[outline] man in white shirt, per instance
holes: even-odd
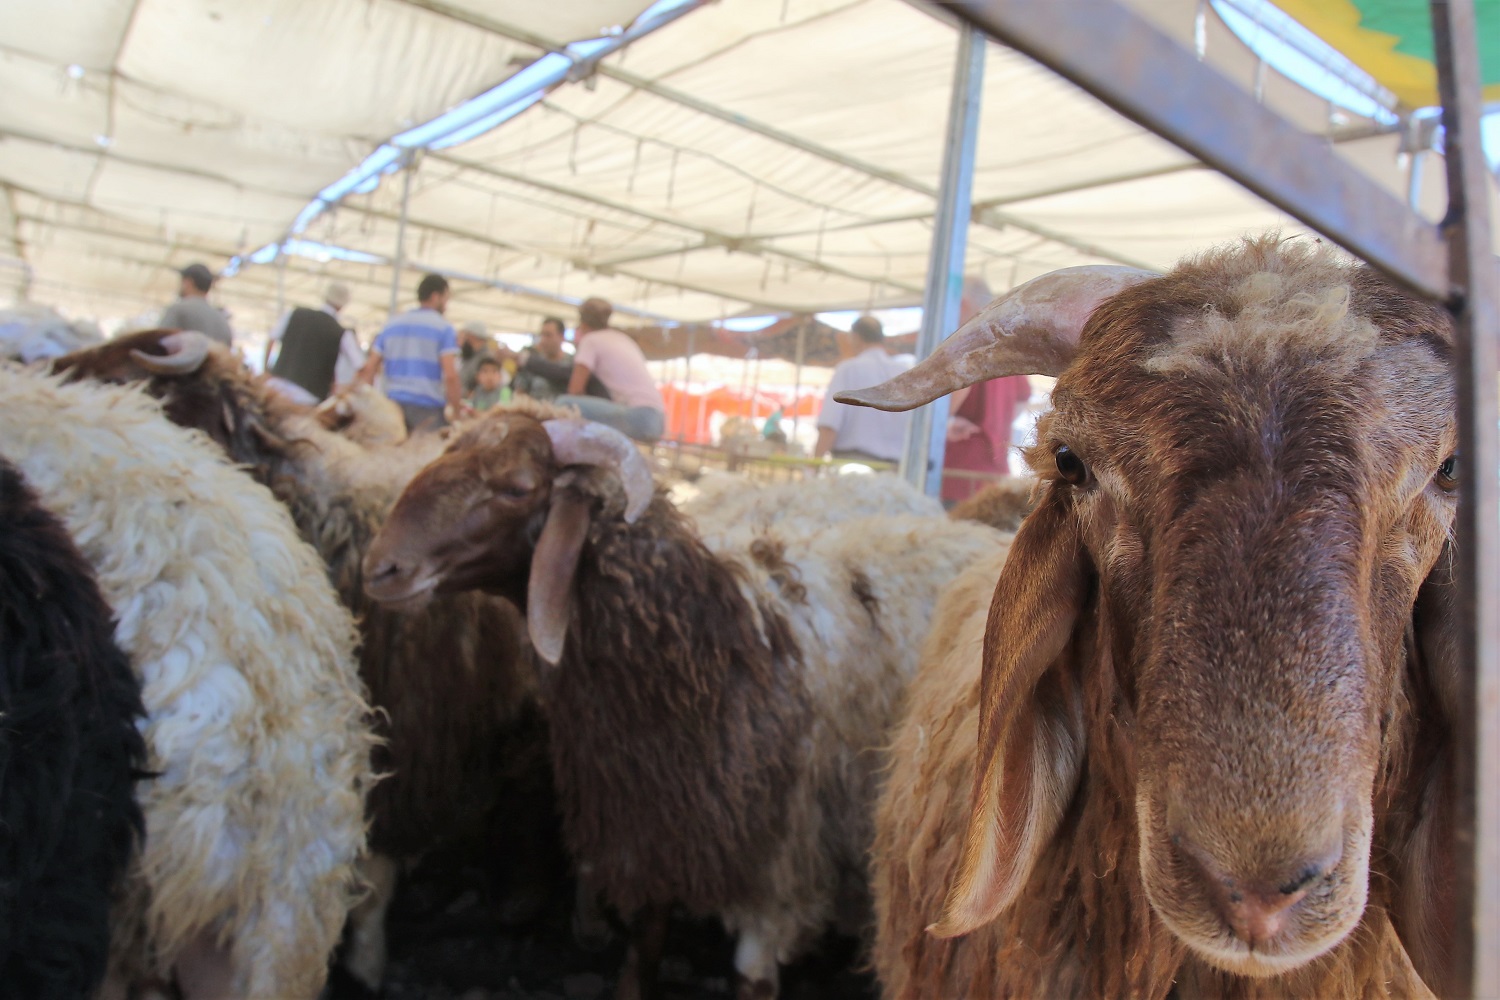
[[[894,357],[885,349],[883,327],[873,316],[861,316],[849,331],[838,335],[845,358],[836,366],[827,390],[818,420],[819,433],[814,454],[818,457],[899,462],[911,413],[894,413],[839,403],[834,400],[835,393],[877,385],[909,369],[912,360]]]

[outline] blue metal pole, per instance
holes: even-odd
[[[957,329],[969,221],[980,103],[983,85],[985,37],[967,23],[961,24],[936,215],[924,297],[922,326],[918,336],[916,355],[918,362],[930,355],[940,341]],[[904,478],[934,497],[940,492],[949,405],[946,397],[913,411],[900,470]]]

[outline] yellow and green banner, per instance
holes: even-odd
[[[1274,0],[1277,6],[1369,74],[1408,106],[1417,107],[1439,104],[1428,0]],[[1479,59],[1485,100],[1500,100],[1500,0],[1474,0],[1478,30]]]

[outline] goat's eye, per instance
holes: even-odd
[[[1447,492],[1457,488],[1458,484],[1459,462],[1458,455],[1454,454],[1449,456],[1440,466],[1434,480],[1439,487]]]
[[[498,487],[496,491],[497,495],[502,498],[512,500],[518,500],[527,498],[531,493],[531,489],[525,485],[514,483],[508,483]]]
[[[1059,473],[1065,481],[1077,486],[1085,485],[1089,479],[1089,470],[1082,460],[1066,445],[1059,445],[1055,451],[1056,465]]]

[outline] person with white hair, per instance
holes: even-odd
[[[858,461],[899,462],[911,417],[909,413],[886,412],[837,402],[833,397],[840,392],[879,384],[911,368],[911,359],[894,356],[887,350],[883,326],[877,318],[868,314],[857,317],[848,333],[840,331],[837,337],[842,359],[835,367],[817,420],[818,436],[814,449],[814,456]]]
[[[335,280],[326,287],[323,307],[316,309],[298,307],[285,314],[271,334],[266,349],[265,362],[271,387],[296,402],[312,406],[326,399],[335,388],[352,380],[364,363],[364,354],[353,332],[344,328],[339,319],[339,311],[351,301],[349,287]],[[271,360],[272,347],[279,342],[281,346],[273,367]]]

